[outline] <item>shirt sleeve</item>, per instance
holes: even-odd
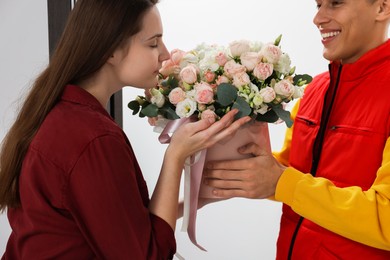
[[[390,146],[390,138],[388,138],[386,144],[383,154],[382,166],[378,169],[376,179],[371,188],[366,191],[362,191],[360,187],[355,186],[343,188],[339,188],[327,179],[318,177],[314,177],[310,174],[305,174],[295,169],[290,167],[285,170],[278,182],[275,195],[275,199],[288,205],[298,214],[331,231],[355,241],[374,247],[386,250],[390,250]]]
[[[95,139],[88,145],[70,174],[66,195],[68,207],[88,243],[98,258],[105,259],[172,259],[176,249],[176,244],[172,228],[162,219],[149,213],[147,206],[148,202],[147,193],[141,194],[143,181],[135,157],[127,143],[117,136],[106,135]]]

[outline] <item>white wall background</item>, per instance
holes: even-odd
[[[319,35],[311,20],[316,10],[314,1],[310,0],[293,1],[279,0],[268,1],[256,0],[227,1],[221,0],[161,0],[159,7],[163,19],[165,43],[169,49],[178,48],[189,50],[202,42],[226,44],[233,40],[242,39],[266,41],[273,41],[279,34],[283,34],[282,49],[289,53],[298,73],[316,74],[326,69],[326,63],[321,56],[322,48]],[[255,200],[231,199],[231,200],[209,205],[199,211],[197,225],[198,242],[209,250],[204,253],[190,243],[186,234],[179,231],[176,232],[179,253],[187,259],[196,260],[219,259],[230,260],[275,259],[275,244],[278,232],[281,205],[275,202]],[[45,0],[34,1],[22,0],[0,0],[0,90],[0,139],[2,139],[14,118],[18,106],[19,98],[39,72],[44,68],[48,60],[47,9]],[[163,155],[166,146],[158,143],[156,135],[146,121],[130,114],[127,103],[143,91],[126,88],[124,92],[124,128],[135,150],[151,192],[155,184]],[[274,149],[280,149],[285,129],[284,125],[270,125],[271,142]],[[0,218],[0,256],[4,250],[10,229],[4,213]],[[176,225],[180,229],[181,221]]]
[[[2,140],[14,119],[22,96],[30,85],[34,78],[46,65],[48,61],[48,39],[47,8],[45,0],[34,1],[24,0],[1,0],[0,5],[0,94],[0,140]],[[3,254],[8,237],[10,233],[10,229],[5,213],[0,216],[0,256]]]

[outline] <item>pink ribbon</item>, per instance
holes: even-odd
[[[196,221],[198,205],[198,201],[199,193],[205,161],[207,151],[206,149],[201,151],[187,159],[185,170],[185,183],[184,206],[183,222],[182,231],[186,231],[192,243],[202,250],[206,251],[203,247],[198,244],[196,238]],[[174,133],[179,127],[190,122],[194,122],[198,119],[192,117],[190,118],[186,118],[169,121],[160,135],[158,139],[159,139],[160,143],[165,144],[169,143],[171,139],[170,133]]]

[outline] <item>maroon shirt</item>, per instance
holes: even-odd
[[[32,142],[24,160],[19,183],[21,202],[21,207],[8,210],[8,217],[12,230],[3,259],[168,259],[173,258],[176,246],[173,230],[163,219],[149,213],[148,208],[149,198],[146,184],[129,142],[124,133],[95,98],[83,89],[70,85],[65,88],[62,98],[46,118]]]

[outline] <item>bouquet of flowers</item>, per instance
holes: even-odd
[[[150,95],[139,96],[128,104],[134,115],[138,113],[140,117],[160,117],[171,120],[195,116],[199,118],[210,117],[220,118],[230,110],[236,108],[240,111],[236,117],[250,116],[258,121],[271,122],[284,121],[289,128],[292,124],[289,111],[284,109],[284,105],[294,99],[302,97],[304,86],[310,82],[312,78],[307,74],[295,75],[295,67],[291,67],[291,61],[288,54],[283,52],[280,47],[281,35],[272,43],[251,42],[246,40],[232,41],[228,47],[213,45],[202,44],[190,51],[184,51],[176,49],[171,52],[171,58],[163,63],[160,73],[158,87],[150,90]]]
[[[159,75],[158,86],[144,96],[139,96],[134,100],[128,103],[128,107],[141,117],[158,118],[155,122],[162,132],[159,138],[161,143],[168,143],[170,138],[168,134],[175,131],[176,127],[189,121],[201,118],[213,117],[219,119],[232,109],[239,109],[238,117],[249,116],[253,118],[252,123],[246,125],[239,129],[234,137],[217,144],[212,147],[193,156],[185,167],[184,204],[184,210],[182,230],[187,231],[190,239],[195,245],[204,250],[196,241],[195,228],[198,197],[207,198],[213,198],[209,188],[201,185],[204,163],[209,160],[236,159],[243,155],[238,154],[237,148],[249,142],[254,142],[270,150],[268,127],[264,122],[272,123],[284,121],[289,128],[292,124],[289,111],[285,110],[285,104],[303,95],[304,88],[312,79],[308,74],[296,75],[288,54],[283,52],[280,47],[281,35],[273,43],[250,42],[245,40],[233,41],[227,47],[216,45],[201,44],[191,51],[172,50],[170,59],[164,62]]]

